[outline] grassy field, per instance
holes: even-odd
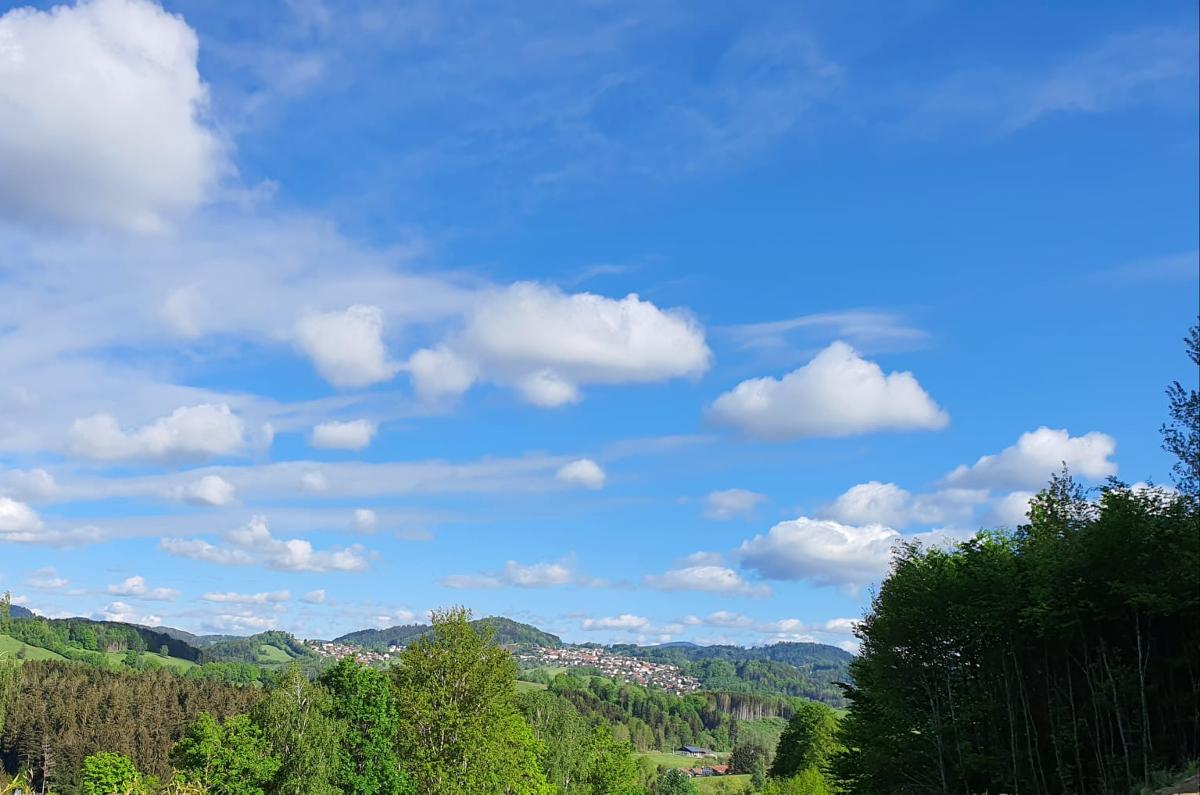
[[[732,795],[750,791],[751,778],[748,774],[714,777],[706,777],[696,778],[692,780],[701,795],[723,795],[727,793]]]
[[[149,652],[142,652],[139,656],[139,660],[152,662],[181,673],[197,665],[190,661]],[[107,652],[106,656],[111,663],[118,664],[123,664],[125,659],[125,652]]]
[[[7,635],[0,634],[0,658],[16,658],[19,651],[24,645],[26,650],[25,659],[32,660],[65,660],[62,656],[52,651],[38,647],[26,646],[20,641]]]
[[[285,664],[291,662],[293,658],[285,651],[275,646],[267,644],[262,644],[259,649],[258,657],[257,661],[261,664]]]
[[[682,768],[710,766],[714,764],[727,764],[730,753],[718,753],[713,756],[702,758],[687,757],[674,752],[647,752],[637,754],[641,761],[649,769],[656,769],[660,766],[666,768]]]
[[[543,690],[548,689],[546,685],[541,683],[529,682],[521,680],[516,680],[516,687],[518,691],[539,690]]]

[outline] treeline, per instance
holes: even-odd
[[[32,791],[72,795],[109,795],[113,793],[209,793],[213,795],[499,793],[514,795],[571,795],[645,794],[649,785],[629,743],[617,739],[607,726],[580,713],[565,699],[547,692],[518,699],[514,659],[468,622],[465,610],[434,615],[433,633],[409,645],[387,673],[344,659],[311,682],[297,666],[290,666],[264,688],[238,687],[160,672],[120,673],[66,663],[9,661],[0,666],[0,760],[8,775],[18,775]]]
[[[56,661],[28,661],[22,664],[1,663],[0,682],[0,767],[9,772],[32,771],[38,782],[49,781],[57,793],[77,792],[84,758],[103,749],[134,759],[140,771],[165,778],[171,771],[169,759],[173,745],[203,710],[221,718],[248,711],[262,692],[197,677],[182,677],[168,671],[116,672],[96,667]]]
[[[1113,480],[1096,495],[1084,492],[1065,471],[1031,502],[1028,524],[1013,531],[984,533],[947,551],[910,544],[902,548],[860,628],[861,654],[851,665],[850,711],[841,733],[848,748],[833,767],[850,791],[868,793],[1015,792],[1027,793],[1124,793],[1153,785],[1156,776],[1200,760],[1200,397],[1176,383],[1170,388],[1171,422],[1164,427],[1164,447],[1179,459],[1173,474],[1178,490],[1130,487]],[[1187,346],[1192,363],[1200,368],[1200,328],[1193,328]]]
[[[678,666],[688,675],[698,679],[707,691],[770,693],[818,700],[836,707],[845,707],[845,699],[839,684],[849,680],[848,664],[853,656],[836,647],[814,643],[778,643],[763,647],[747,648],[726,645],[708,646],[671,646],[643,647],[623,644],[612,648],[615,652]]]
[[[50,650],[70,659],[93,660],[92,653],[123,652],[128,651],[141,652],[148,651],[161,652],[173,657],[195,662],[200,659],[200,651],[171,635],[148,628],[124,623],[100,622],[80,618],[62,619],[50,619],[34,616],[14,618],[6,598],[0,609],[0,634],[6,634],[26,644]]]
[[[473,627],[488,634],[498,645],[515,646],[535,646],[556,648],[562,645],[561,638],[532,626],[502,617],[487,617],[471,622]],[[384,652],[393,646],[403,646],[429,634],[431,630],[429,625],[422,624],[396,625],[383,629],[366,629],[353,632],[334,638],[335,642],[355,645],[367,650]]]
[[[637,751],[678,748],[684,745],[697,745],[720,751],[729,751],[736,742],[740,731],[748,722],[771,718],[789,719],[794,713],[797,699],[750,693],[717,693],[701,692],[680,696],[630,683],[623,683],[577,671],[570,671],[556,676],[548,682],[548,693],[568,701],[582,716],[610,726],[616,739],[630,742]]]

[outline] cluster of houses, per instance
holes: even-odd
[[[679,768],[680,772],[692,778],[730,775],[730,766],[725,764],[709,764],[695,767]],[[715,757],[711,750],[689,745],[685,745],[677,751],[681,755],[696,758]]]
[[[388,652],[379,652],[367,650],[360,646],[321,640],[306,640],[305,645],[321,657],[330,657],[340,660],[346,657],[353,656],[361,663],[368,665],[390,663],[397,655],[399,647],[390,647]]]
[[[554,666],[588,668],[595,669],[602,675],[616,680],[632,682],[645,686],[658,688],[677,695],[695,691],[700,688],[700,681],[684,674],[678,666],[654,662],[612,653],[600,648],[587,647],[559,648],[534,647],[519,651],[515,655],[519,663],[528,666]]]

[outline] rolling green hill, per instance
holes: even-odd
[[[474,627],[485,626],[491,629],[495,642],[502,645],[533,645],[557,648],[562,645],[561,638],[532,626],[501,617],[489,617],[471,622]],[[367,629],[349,633],[335,638],[335,642],[356,645],[368,650],[385,651],[392,645],[403,646],[428,633],[431,627],[421,624],[393,626],[385,629]]]
[[[34,646],[30,646],[8,635],[0,634],[0,659],[56,660],[65,660],[62,656],[52,651]],[[21,649],[25,649],[24,656],[21,656]]]

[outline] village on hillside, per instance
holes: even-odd
[[[597,647],[577,647],[557,648],[533,647],[514,653],[518,662],[527,667],[550,666],[594,669],[600,674],[615,680],[631,682],[648,687],[655,687],[677,695],[681,695],[701,689],[699,679],[685,675],[678,666],[650,661],[612,653]]]

